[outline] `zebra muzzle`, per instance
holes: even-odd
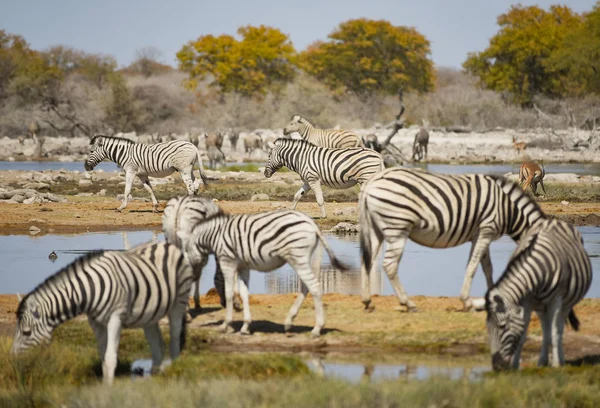
[[[270,178],[272,176],[273,172],[271,169],[267,168],[266,169],[265,167],[264,174],[266,178]]]
[[[86,171],[90,171],[94,169],[94,165],[90,162],[85,161],[87,162],[84,163],[84,167]]]

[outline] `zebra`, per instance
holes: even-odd
[[[190,195],[196,194],[199,188],[200,180],[195,180],[193,172],[194,164],[198,161],[200,177],[205,186],[208,184],[198,149],[194,144],[188,141],[177,140],[161,143],[153,144],[135,143],[128,139],[99,135],[92,138],[90,142],[90,152],[84,164],[86,171],[90,171],[105,158],[114,162],[125,171],[126,182],[124,199],[117,211],[122,211],[127,205],[132,186],[136,175],[140,180],[144,187],[151,195],[154,213],[158,211],[158,201],[152,189],[148,176],[157,177],[165,177],[176,171],[180,173]]]
[[[493,285],[489,244],[506,233],[517,243],[525,231],[547,218],[538,204],[515,183],[499,176],[487,175],[446,175],[431,173],[419,169],[393,168],[377,174],[363,186],[359,199],[360,246],[361,251],[362,300],[367,310],[370,304],[369,276],[376,265],[375,261],[385,240],[387,246],[383,263],[383,267],[401,304],[411,311],[417,310],[414,303],[409,299],[396,273],[408,238],[421,245],[433,248],[449,248],[471,241],[472,245],[460,296],[465,311],[471,309],[473,304],[470,294],[471,285],[477,266],[481,262],[488,289]]]
[[[293,115],[289,124],[283,130],[283,134],[286,136],[294,132],[298,132],[303,139],[317,146],[332,148],[342,148],[363,147],[362,140],[354,133],[348,130],[336,129],[318,129],[309,121],[305,118],[299,115]]]
[[[243,307],[243,324],[240,334],[250,334],[249,327],[251,323],[248,294],[249,269],[265,272],[273,271],[287,263],[295,270],[302,282],[300,293],[289,311],[284,324],[285,332],[289,331],[307,293],[310,292],[313,298],[316,317],[316,323],[311,333],[313,337],[318,337],[324,325],[324,316],[319,277],[321,256],[312,256],[320,241],[330,257],[332,266],[337,269],[346,270],[346,266],[339,262],[330,249],[322,233],[314,221],[305,214],[291,210],[275,210],[249,215],[245,214],[233,215],[222,213],[214,214],[197,223],[191,233],[184,229],[177,232],[185,246],[183,251],[191,264],[201,264],[210,253],[214,253],[221,267],[225,281],[226,316],[221,328],[224,332],[231,331],[233,288],[237,276],[241,277],[240,290]]]
[[[339,189],[349,188],[357,184],[363,184],[376,173],[384,169],[383,157],[373,150],[365,148],[356,148],[338,149],[319,147],[303,140],[281,138],[268,145],[270,149],[267,166],[263,172],[268,179],[279,169],[284,166],[298,173],[303,181],[303,185],[294,196],[292,209],[295,209],[301,197],[313,188],[315,192],[316,200],[320,208],[321,217],[326,217],[323,195],[321,185]]]
[[[153,371],[159,370],[162,361],[164,345],[158,322],[163,316],[168,316],[170,329],[170,353],[172,360],[178,356],[185,340],[185,317],[192,280],[192,270],[178,247],[163,242],[141,245],[129,251],[97,251],[80,257],[44,281],[20,301],[17,312],[17,325],[12,348],[15,354],[50,340],[54,329],[64,322],[85,313],[97,340],[100,355],[104,382],[110,385],[113,381],[117,360],[117,353],[122,328],[143,328],[151,349]]]
[[[162,226],[166,242],[175,245],[182,250],[186,244],[178,237],[177,232],[181,230],[190,233],[195,225],[210,216],[216,214],[221,213],[221,209],[211,200],[198,196],[182,196],[169,200],[164,210],[162,218]],[[202,262],[197,264],[191,264],[194,272],[193,296],[195,309],[201,309],[200,302],[200,277],[203,269],[206,265],[208,259],[202,259]],[[214,282],[215,287],[219,295],[221,305],[225,308],[225,285],[223,275],[217,260]],[[239,311],[241,310],[237,297],[234,297],[234,308]]]
[[[427,151],[429,139],[429,133],[426,128],[421,128],[415,136],[413,144],[413,160],[417,161],[421,161],[422,159],[427,157]]]
[[[545,195],[547,194],[545,188],[543,184],[543,180],[545,176],[545,169],[542,163],[541,166],[536,163],[530,162],[526,162],[521,165],[518,178],[519,185],[523,185],[522,186],[525,191],[529,186],[531,186],[533,194],[537,196],[537,184],[540,184]]]
[[[543,333],[542,347],[538,362],[540,366],[548,366],[549,350],[551,346],[551,366],[556,367],[564,365],[562,337],[566,319],[576,331],[579,327],[579,322],[573,310],[574,305],[582,299],[590,287],[592,276],[592,271],[589,257],[584,247],[581,234],[573,225],[556,219],[547,219],[530,228],[513,253],[504,273],[495,284],[486,292],[484,309],[487,313],[487,321],[493,369],[498,370],[512,368],[518,370],[522,348],[524,344],[532,310],[536,312],[540,320]]]

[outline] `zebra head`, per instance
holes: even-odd
[[[522,306],[516,305],[497,291],[499,290],[491,289],[486,296],[487,325],[491,352],[492,356],[492,368],[497,371],[509,369],[516,366],[517,362],[514,361],[515,354],[520,344],[525,333],[524,310]]]
[[[302,133],[300,131],[308,125],[310,125],[310,122],[301,116],[296,114],[297,115],[292,116],[291,120],[288,124],[283,130],[283,134],[287,136],[288,135],[294,132]]]
[[[264,171],[265,178],[269,178],[278,170],[285,165],[280,154],[281,144],[277,139],[274,143],[269,141],[267,144],[269,148],[268,161]]]
[[[193,267],[194,271],[201,271],[208,261],[208,253],[201,250],[201,247],[195,241],[199,234],[183,230],[178,230],[176,233],[181,243],[181,250],[187,262]]]
[[[108,155],[105,146],[106,141],[104,137],[100,136],[95,136],[90,142],[90,152],[85,162],[84,166],[86,171],[90,171],[94,169],[96,165],[106,158]]]
[[[20,303],[17,312],[17,323],[16,330],[11,351],[15,354],[20,353],[30,348],[46,342],[50,341],[53,327],[47,323],[43,316],[40,305],[30,296],[26,296]]]

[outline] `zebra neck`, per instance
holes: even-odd
[[[198,224],[200,225],[195,232],[197,231],[196,240],[196,244],[201,253],[215,253],[219,245],[223,240],[224,232],[226,228],[226,223],[228,218],[221,214],[216,218],[214,218],[204,223]]]
[[[303,138],[304,139],[308,139],[312,132],[312,131],[314,128],[313,126],[306,123],[302,123],[303,127],[301,128],[299,133],[300,133]]]
[[[283,165],[292,171],[299,173],[303,162],[307,162],[307,155],[311,154],[310,150],[314,150],[315,146],[307,142],[302,143],[291,146],[291,149],[288,149],[281,154]]]
[[[129,151],[132,145],[134,144],[127,142],[118,141],[114,146],[107,147],[107,157],[122,168],[126,161],[129,157]]]
[[[532,294],[540,284],[540,277],[534,273],[530,273],[520,265],[509,265],[508,268],[495,285],[495,289],[501,293],[515,305],[522,305],[523,301],[531,296]],[[527,279],[523,276],[527,275]]]
[[[67,321],[83,313],[85,309],[85,305],[81,304],[81,294],[78,295],[74,293],[68,294],[66,288],[62,288],[52,285],[46,285],[40,288],[33,294],[34,298],[40,309],[40,314],[47,324],[54,328]]]

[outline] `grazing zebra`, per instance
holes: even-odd
[[[303,139],[317,146],[332,148],[342,148],[363,147],[361,139],[354,133],[348,130],[336,129],[318,129],[310,122],[305,118],[299,115],[294,115],[289,123],[283,130],[283,135],[288,135],[294,132],[298,132]]]
[[[426,128],[421,128],[415,136],[413,144],[413,160],[417,161],[421,161],[422,159],[427,157],[427,151],[429,139],[429,133]]]
[[[165,177],[176,171],[180,173],[190,195],[197,193],[200,184],[200,180],[195,180],[193,172],[194,163],[198,162],[201,181],[207,186],[207,181],[198,149],[191,142],[178,140],[154,144],[135,143],[127,139],[99,135],[90,140],[90,152],[85,162],[85,170],[90,171],[105,158],[114,162],[125,171],[126,182],[124,199],[118,211],[123,210],[127,205],[132,186],[136,175],[140,180],[144,187],[151,195],[154,213],[158,211],[158,202],[152,189],[148,176],[157,177]]]
[[[208,217],[215,214],[221,213],[221,209],[213,201],[197,196],[183,196],[169,200],[165,208],[162,219],[162,223],[165,240],[169,243],[175,245],[180,249],[185,248],[186,242],[183,242],[177,234],[178,230],[191,233],[196,224],[202,221]],[[194,272],[194,304],[196,309],[200,309],[200,277],[203,269],[208,261],[208,258],[203,258],[200,263],[192,263],[192,267]],[[220,298],[221,305],[225,308],[225,286],[222,272],[217,261],[214,283]],[[234,299],[234,307],[237,311],[241,309],[236,296]]]
[[[212,252],[217,257],[225,279],[226,317],[221,327],[223,331],[231,330],[233,289],[237,274],[241,278],[240,291],[243,307],[243,324],[240,334],[248,334],[251,321],[248,295],[249,269],[265,272],[273,271],[287,263],[295,270],[302,282],[301,291],[291,308],[285,320],[285,331],[290,329],[307,293],[310,292],[313,298],[316,317],[316,324],[311,333],[314,337],[319,336],[324,323],[324,316],[320,285],[318,279],[321,256],[312,256],[320,241],[330,257],[332,266],[341,270],[347,269],[335,257],[328,246],[324,236],[311,218],[300,212],[289,210],[278,210],[249,215],[229,215],[222,213],[212,215],[197,223],[190,234],[185,229],[177,232],[185,246],[184,251],[191,264],[199,264]]]
[[[493,370],[499,370],[511,368],[518,369],[521,351],[524,344],[532,310],[536,312],[540,320],[543,333],[542,347],[538,363],[541,367],[548,365],[549,350],[551,346],[551,366],[556,367],[564,364],[562,338],[565,322],[567,318],[574,329],[578,330],[579,322],[573,310],[574,305],[582,299],[590,287],[592,276],[592,271],[589,257],[584,248],[582,236],[574,226],[563,221],[552,219],[548,219],[535,225],[525,235],[512,255],[505,272],[491,289],[486,293],[485,304]]]
[[[370,302],[369,276],[376,265],[376,259],[385,240],[387,246],[383,263],[383,267],[401,304],[407,306],[409,310],[415,310],[415,305],[408,297],[397,275],[398,266],[408,239],[430,248],[448,248],[472,241],[471,253],[460,295],[465,311],[474,306],[469,294],[473,277],[480,261],[485,274],[488,288],[493,285],[491,261],[489,251],[489,244],[506,233],[517,242],[527,229],[546,218],[537,203],[516,184],[502,177],[487,175],[443,175],[415,169],[393,168],[377,174],[363,186],[359,200],[360,241],[362,260],[361,274],[363,302],[368,309]]]
[[[151,349],[153,370],[159,369],[162,361],[164,345],[158,322],[163,316],[168,316],[170,329],[170,353],[172,360],[178,356],[185,339],[185,317],[192,280],[192,271],[178,247],[163,242],[139,246],[127,252],[115,251],[98,251],[79,258],[47,279],[21,300],[17,312],[17,326],[12,349],[13,353],[18,353],[51,339],[52,331],[62,323],[81,314],[86,314],[90,325],[96,337],[101,360],[104,381],[109,384],[113,381],[117,360],[117,353],[122,328],[143,328]]]
[[[304,184],[295,194],[292,209],[295,209],[301,197],[313,188],[315,192],[316,200],[320,208],[321,217],[326,217],[324,202],[321,184],[332,188],[341,189],[349,188],[358,183],[363,184],[376,173],[384,169],[384,164],[382,156],[371,149],[361,148],[336,149],[319,147],[303,140],[285,139],[278,139],[273,143],[269,144],[270,150],[267,164],[264,173],[268,179],[279,169],[284,166],[299,174]]]
[[[545,194],[546,192],[543,183],[543,179],[545,176],[545,169],[542,163],[541,167],[537,163],[527,162],[521,165],[518,179],[519,185],[523,185],[522,186],[525,191],[530,185],[535,196],[537,193],[537,184],[540,184]]]

